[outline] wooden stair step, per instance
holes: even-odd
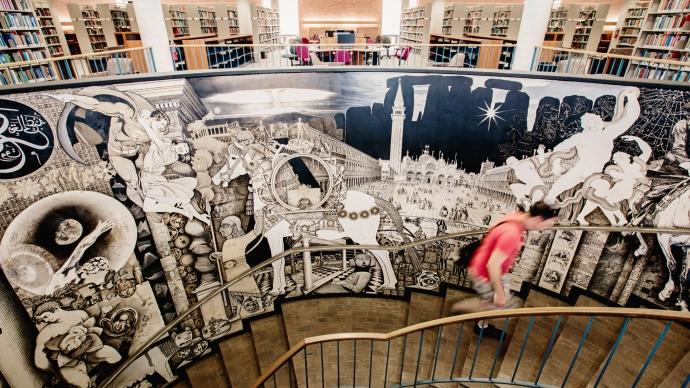
[[[546,363],[538,383],[560,386],[566,377],[571,363],[581,342],[583,345],[570,373],[567,377],[568,386],[579,387],[585,386],[596,372],[608,353],[623,322],[623,318],[599,317],[593,319],[590,325],[590,317],[582,316],[572,316],[563,321],[561,332]],[[605,307],[606,305],[586,296],[579,296],[575,304],[576,307]],[[584,342],[582,343],[583,333],[590,327]]]
[[[246,332],[241,334],[233,336],[220,342],[219,346],[226,372],[232,386],[237,387],[248,387],[261,375],[260,367],[254,346],[253,337],[251,333]]]
[[[463,365],[462,376],[467,378],[478,379],[483,379],[494,378],[498,376],[506,350],[515,336],[514,332],[518,323],[516,319],[490,320],[488,323],[495,326],[498,330],[505,330],[506,334],[502,342],[498,339],[482,336],[481,341],[478,335],[474,331],[474,324],[466,324],[464,330],[464,334],[469,340],[469,344]],[[486,387],[487,383],[472,383],[466,382],[461,386],[470,387]],[[533,296],[534,290],[528,296],[528,301],[530,296],[534,299],[537,296]],[[518,307],[522,307],[525,302],[519,301]]]
[[[603,362],[589,386],[594,386],[596,380],[600,378],[599,387],[617,387],[633,385],[637,377],[662,333],[666,330],[667,322],[651,319],[639,319],[631,318],[619,345],[605,370]],[[638,383],[639,387],[657,387],[672,371],[684,357],[690,348],[690,330],[677,323],[673,323],[668,328],[666,335]]]
[[[347,297],[333,298],[310,298],[286,302],[281,306],[282,317],[289,346],[293,346],[304,338],[329,334],[356,332],[370,332],[387,333],[407,326],[408,318],[408,302],[402,300],[383,298]],[[331,342],[320,345],[309,346],[306,352],[308,367],[305,371],[304,353],[298,354],[293,363],[296,385],[302,387],[311,386],[344,386],[368,386],[371,375],[372,386],[379,386],[385,380],[387,385],[393,384],[399,381],[402,362],[403,338],[391,342],[390,350],[387,343],[373,342],[368,340]],[[386,368],[386,354],[391,355]],[[325,370],[322,376],[321,364]],[[311,319],[305,320],[305,315]]]
[[[518,319],[512,319],[511,323],[515,325],[505,354],[502,359],[498,373],[498,378],[504,380],[527,381],[534,381],[539,371],[544,354],[552,337],[556,339],[560,331],[560,326],[556,328],[558,317],[550,316],[543,316],[539,317],[526,317]],[[530,290],[523,307],[561,307],[569,305],[554,297],[536,290]]]
[[[189,382],[192,388],[203,388],[214,387],[218,388],[223,387],[231,387],[229,381],[226,376],[222,358],[219,353],[213,353],[196,361],[185,369]]]
[[[463,325],[460,324],[444,326],[440,331],[440,341],[437,336],[437,340],[432,351],[436,358],[436,365],[432,365],[431,375],[428,378],[435,379],[459,377],[463,367],[464,357],[469,346],[470,338],[464,334]],[[453,304],[459,301],[476,296],[474,293],[457,289],[448,289],[445,295],[442,312],[442,317],[450,316],[450,309]],[[444,388],[451,387],[457,387],[457,383],[437,383],[435,386]]]
[[[431,376],[437,339],[438,329],[434,329],[420,333],[413,333],[406,336],[404,352],[405,357],[402,378],[402,382],[410,382],[414,381],[416,375],[416,380],[428,380]],[[419,323],[437,319],[441,317],[443,312],[445,301],[442,297],[419,292],[412,291],[409,303],[408,316],[406,327]]]
[[[686,352],[686,353],[683,357],[673,369],[661,383],[659,386],[662,387],[679,387],[683,385],[687,380],[690,376],[690,352]]]
[[[282,316],[278,314],[273,314],[268,316],[253,320],[249,324],[252,335],[252,340],[259,368],[262,373],[269,369],[272,363],[289,350],[289,345]],[[275,379],[269,379],[265,385],[266,388],[270,388],[289,387],[294,385],[294,376],[289,365],[280,369],[276,374]]]

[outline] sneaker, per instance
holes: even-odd
[[[482,330],[478,325],[474,325],[473,329],[475,334],[480,335],[481,332],[482,337],[486,337],[495,339],[499,341],[502,335],[505,339],[505,334],[502,330],[498,329],[493,325],[490,324]]]

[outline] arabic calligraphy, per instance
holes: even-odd
[[[54,139],[53,133],[46,119],[33,109],[17,102],[6,100],[0,100],[0,180],[19,178],[32,173],[42,167],[52,154]]]

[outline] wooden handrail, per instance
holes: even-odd
[[[628,55],[604,53],[573,49],[543,46],[537,46],[535,47],[541,50],[549,50],[555,53],[560,52],[576,53],[605,58],[610,58],[625,59],[646,62],[655,62],[661,64],[675,65],[677,66],[690,67],[690,62],[677,61],[665,59],[661,59],[642,57]]]
[[[316,246],[292,248],[265,260],[259,264],[241,272],[221,286],[215,289],[186,310],[178,315],[164,327],[150,337],[109,376],[99,384],[99,387],[106,387],[135,360],[141,356],[157,341],[182,322],[198,308],[229,288],[245,277],[253,274],[272,264],[273,262],[294,254],[318,251],[341,251],[345,249],[372,250],[398,251],[438,241],[463,237],[469,237],[482,235],[488,230],[483,226],[476,226],[477,229],[417,240],[405,244],[393,246],[365,245],[342,245]],[[690,234],[690,229],[655,228],[609,226],[592,226],[560,225],[547,228],[551,230],[566,230],[601,231],[631,233],[645,233]]]
[[[690,322],[690,313],[675,311],[635,308],[600,307],[532,307],[526,308],[488,311],[447,317],[408,326],[385,334],[377,333],[340,333],[309,337],[301,340],[280,357],[263,373],[256,380],[252,387],[257,388],[263,384],[297,353],[309,345],[338,341],[355,340],[388,341],[414,333],[438,327],[473,321],[494,319],[560,315],[569,316],[596,316],[619,317],[673,321]]]
[[[5,64],[0,64],[0,71],[1,69],[25,66],[33,66],[66,60],[81,59],[86,59],[101,56],[128,52],[149,50],[152,47],[136,47],[134,48],[129,48],[97,52],[86,54],[81,54],[46,58],[27,61],[7,63]]]

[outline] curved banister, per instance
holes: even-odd
[[[173,320],[143,343],[141,347],[127,358],[113,373],[100,383],[97,387],[106,387],[133,362],[140,357],[154,344],[182,322],[197,309],[247,276],[251,275],[279,260],[294,254],[319,251],[341,251],[346,249],[398,251],[438,241],[465,237],[469,237],[482,235],[487,231],[487,227],[477,226],[477,229],[448,234],[422,239],[415,240],[411,242],[394,246],[364,245],[333,245],[292,248],[272,257],[249,269],[243,271],[233,278],[214,290],[183,312],[176,316]],[[548,230],[565,230],[602,231],[628,233],[655,234],[661,233],[672,234],[690,234],[690,229],[634,227],[560,225],[548,228]]]
[[[280,369],[295,355],[309,345],[348,340],[359,340],[388,341],[414,333],[439,327],[473,321],[494,319],[560,315],[565,316],[602,316],[628,318],[651,319],[690,322],[690,313],[674,311],[638,308],[598,307],[532,307],[519,309],[497,310],[452,316],[424,322],[412,325],[387,333],[340,333],[309,337],[301,340],[275,361],[265,372],[260,375],[251,387],[258,388]]]

